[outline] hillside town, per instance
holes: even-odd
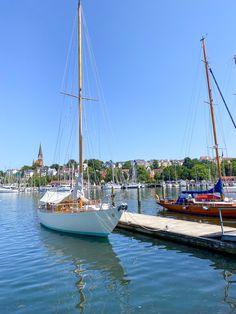
[[[114,181],[120,184],[131,181],[137,181],[148,185],[153,184],[161,185],[165,182],[182,185],[184,180],[186,182],[197,183],[214,182],[216,177],[216,164],[215,160],[208,156],[202,156],[198,159],[192,159],[187,157],[182,160],[154,159],[147,161],[140,159],[114,162],[110,160],[105,162],[95,159],[85,160],[83,166],[85,183],[95,185],[102,185],[108,182]],[[72,185],[78,175],[78,162],[72,159],[65,164],[61,165],[57,164],[53,164],[49,166],[44,164],[42,145],[40,144],[38,152],[37,159],[33,161],[31,166],[25,165],[18,169],[8,169],[5,171],[0,171],[0,180],[1,184],[16,184],[27,187],[37,187],[49,185],[56,185],[65,184]],[[236,158],[225,158],[221,160],[223,177],[225,184],[235,184],[236,180]]]

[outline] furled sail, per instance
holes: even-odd
[[[73,199],[77,199],[77,198],[82,196],[82,197],[84,196],[83,185],[83,178],[82,174],[79,174],[78,178],[77,178],[75,187],[74,188],[72,193],[72,197]]]

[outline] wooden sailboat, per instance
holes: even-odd
[[[229,217],[236,218],[236,200],[226,198],[224,195],[220,163],[219,151],[217,137],[215,121],[212,94],[210,84],[209,72],[209,68],[207,60],[205,42],[204,38],[201,39],[204,57],[205,68],[207,84],[209,100],[211,115],[213,131],[215,153],[216,157],[218,173],[218,181],[212,189],[204,191],[183,191],[177,200],[173,200],[161,199],[157,196],[157,203],[167,209],[171,211],[187,214],[193,214],[209,216],[219,216],[219,209],[221,209],[223,217]]]
[[[72,96],[78,98],[79,126],[79,175],[74,190],[71,192],[46,192],[40,201],[40,206],[38,210],[39,219],[41,224],[51,229],[64,232],[88,235],[97,236],[108,236],[116,226],[120,218],[123,211],[127,209],[127,204],[121,204],[118,206],[113,206],[114,204],[103,203],[100,201],[87,199],[84,195],[83,180],[83,144],[82,121],[82,100],[88,98],[83,98],[82,91],[82,40],[81,5],[79,0],[78,7],[78,79],[78,96]]]

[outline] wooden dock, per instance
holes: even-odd
[[[128,212],[124,212],[117,227],[119,228],[128,230],[133,232],[145,234],[154,237],[181,243],[192,246],[209,250],[215,251],[222,254],[227,254],[236,255],[236,242],[230,242],[222,241],[221,238],[222,233],[220,225],[215,225],[197,222],[194,222],[163,217],[138,214]],[[224,227],[225,234],[236,234],[236,228]]]

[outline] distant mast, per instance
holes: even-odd
[[[213,131],[214,142],[214,146],[216,157],[218,174],[218,178],[221,179],[222,179],[220,164],[219,149],[217,138],[215,120],[214,111],[212,93],[210,84],[209,73],[209,66],[207,60],[206,50],[205,43],[205,39],[204,37],[201,39],[204,57],[204,60],[206,75],[208,92],[209,100],[211,115]],[[221,193],[221,198],[224,199],[224,195],[225,194]]]

